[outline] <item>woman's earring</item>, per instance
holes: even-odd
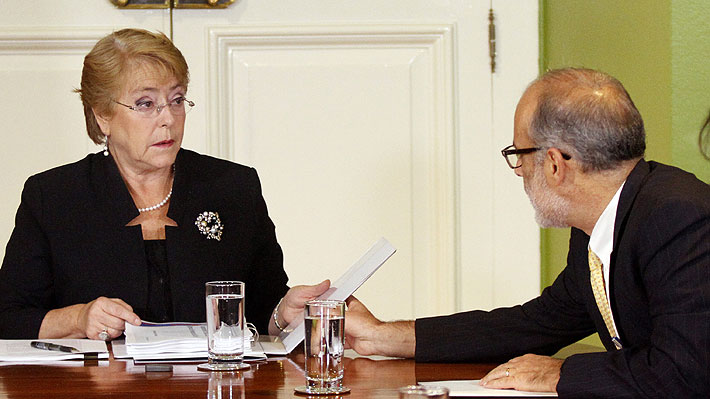
[[[103,154],[106,158],[109,154],[108,145],[108,139],[107,137],[104,143],[103,150]]]

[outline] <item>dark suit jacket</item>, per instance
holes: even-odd
[[[710,397],[710,187],[682,170],[661,164],[641,160],[629,176],[621,193],[616,218],[610,272],[611,307],[624,349],[615,350],[594,299],[590,283],[587,255],[588,236],[580,230],[572,228],[567,264],[554,283],[537,298],[522,305],[488,312],[474,311],[416,321],[416,359],[422,361],[488,361],[503,362],[526,353],[551,355],[561,348],[595,332],[599,333],[607,352],[574,355],[564,361],[557,390],[561,397],[679,397]]]
[[[80,161],[44,172],[29,178],[25,184],[14,230],[9,241],[0,274],[0,338],[36,338],[44,315],[50,310],[78,303],[86,303],[100,296],[121,298],[133,307],[139,316],[147,308],[148,288],[147,264],[141,226],[125,226],[139,214],[111,156],[105,157],[101,153],[89,155]],[[240,280],[246,282],[245,315],[262,332],[266,331],[271,312],[288,289],[281,248],[276,239],[274,226],[268,215],[257,174],[254,169],[181,149],[176,159],[174,184],[168,216],[177,223],[177,227],[166,226],[166,246],[174,315],[177,321],[205,322],[205,282],[215,280]],[[196,218],[204,211],[217,211],[224,227],[221,241],[206,238],[195,225]]]

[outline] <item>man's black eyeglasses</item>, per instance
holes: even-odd
[[[520,167],[522,165],[519,161],[521,155],[531,153],[537,151],[541,149],[541,147],[534,147],[518,149],[513,145],[510,145],[501,150],[502,154],[509,166],[513,169]]]
[[[544,148],[542,147],[534,147],[518,149],[513,145],[510,145],[501,150],[502,154],[509,166],[513,169],[519,168],[522,164],[520,163],[520,159],[521,155],[531,153]],[[570,160],[571,156],[565,153],[560,152],[565,160]]]

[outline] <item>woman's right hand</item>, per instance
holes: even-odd
[[[50,338],[81,338],[100,339],[99,335],[105,328],[110,340],[119,336],[124,332],[126,322],[135,325],[140,325],[140,319],[133,311],[132,307],[121,299],[100,297],[88,303],[71,305],[66,307],[51,310],[44,315],[37,337],[41,339]]]
[[[106,331],[112,339],[121,335],[125,329],[125,322],[135,325],[140,325],[140,318],[133,312],[133,308],[121,299],[113,298],[100,297],[80,307],[76,322],[76,326],[78,330],[83,332],[86,337],[92,339],[102,339],[98,336],[102,331]]]

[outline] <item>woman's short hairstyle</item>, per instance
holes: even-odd
[[[155,68],[169,76],[174,76],[186,90],[189,82],[189,73],[187,64],[182,54],[163,33],[155,33],[140,29],[121,29],[99,40],[85,58],[82,73],[81,88],[74,91],[80,94],[83,105],[88,135],[95,144],[102,144],[106,139],[96,120],[93,111],[94,109],[100,115],[112,116],[115,104],[113,102],[121,93],[124,86],[130,79],[128,75],[139,67],[145,66]]]
[[[645,150],[645,133],[644,124],[640,114],[623,85],[616,79],[602,72],[586,69],[567,68],[548,72],[530,85],[540,88],[537,106],[531,122],[530,136],[536,146],[544,148],[554,147],[568,153],[580,163],[583,171],[602,171],[616,168],[621,162],[643,157]]]

